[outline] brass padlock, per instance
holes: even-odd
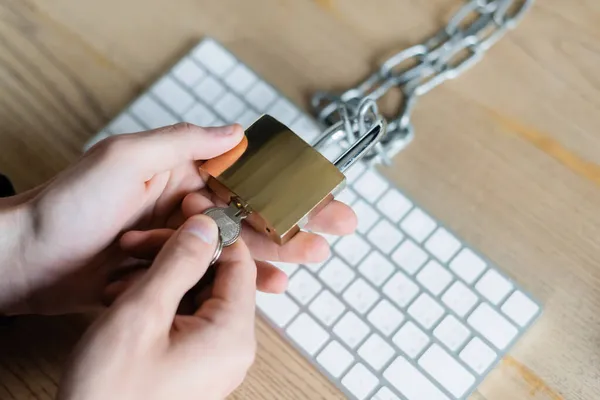
[[[346,179],[343,173],[377,143],[384,132],[383,122],[375,125],[333,163],[326,158],[287,127],[269,115],[263,115],[246,130],[245,139],[238,147],[222,156],[204,164],[200,169],[206,173],[208,187],[222,200],[228,204],[235,204],[245,216],[245,220],[257,231],[263,232],[278,244],[284,244],[296,234],[306,223],[312,215],[316,214],[344,188]],[[229,165],[222,169],[223,164]]]

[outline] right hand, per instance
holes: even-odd
[[[225,398],[240,385],[254,359],[256,346],[254,329],[256,280],[256,265],[243,239],[225,249],[216,267],[216,274],[211,294],[192,315],[177,315],[176,311],[183,297],[206,272],[215,250],[218,232],[215,224],[208,216],[198,215],[187,220],[168,240],[145,275],[125,291],[104,315],[93,324],[79,344],[61,382],[58,400],[84,399],[88,400],[189,399],[217,400]]]

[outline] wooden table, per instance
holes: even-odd
[[[501,267],[545,304],[544,316],[479,388],[474,400],[534,399],[543,400],[600,398],[600,28],[600,3],[596,0],[539,0],[522,25],[494,48],[480,65],[459,79],[446,84],[421,99],[415,113],[417,140],[384,172],[428,210]],[[281,90],[302,105],[315,89],[344,88],[363,78],[388,53],[418,42],[441,26],[459,4],[459,0],[318,0],[202,0],[102,0],[0,0],[0,170],[12,177],[20,191],[47,180],[77,158],[85,141],[206,33],[214,36]],[[18,318],[0,329],[0,399],[50,399],[55,391],[63,360],[86,325],[80,318]],[[337,399],[343,396],[262,322],[258,323],[259,351],[257,361],[235,399]]]

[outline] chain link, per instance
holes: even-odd
[[[456,78],[480,61],[486,52],[509,30],[514,28],[533,4],[534,0],[468,0],[439,32],[424,42],[401,51],[388,58],[375,73],[356,86],[341,93],[316,93],[312,99],[313,112],[326,129],[314,144],[317,149],[332,142],[339,142],[345,147],[349,147],[376,125],[387,122],[387,130],[379,142],[364,158],[389,164],[392,157],[409,143],[415,135],[411,117],[418,98],[448,80]],[[387,121],[378,110],[376,102],[393,88],[399,88],[403,95],[403,100],[396,115]]]

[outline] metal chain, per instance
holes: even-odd
[[[414,136],[414,129],[411,120],[411,115],[418,98],[446,81],[457,77],[480,61],[486,52],[511,29],[517,25],[532,5],[535,0],[468,0],[450,20],[446,26],[435,35],[423,43],[401,51],[387,59],[376,72],[355,87],[340,93],[317,92],[312,99],[313,112],[326,129],[316,142],[315,147],[319,148],[333,141],[342,143],[345,147],[349,147],[369,131],[371,126],[387,122],[387,131],[379,142],[364,158],[389,164],[392,157],[407,145]],[[403,95],[403,100],[395,117],[387,121],[379,112],[376,102],[394,87],[400,88]]]

